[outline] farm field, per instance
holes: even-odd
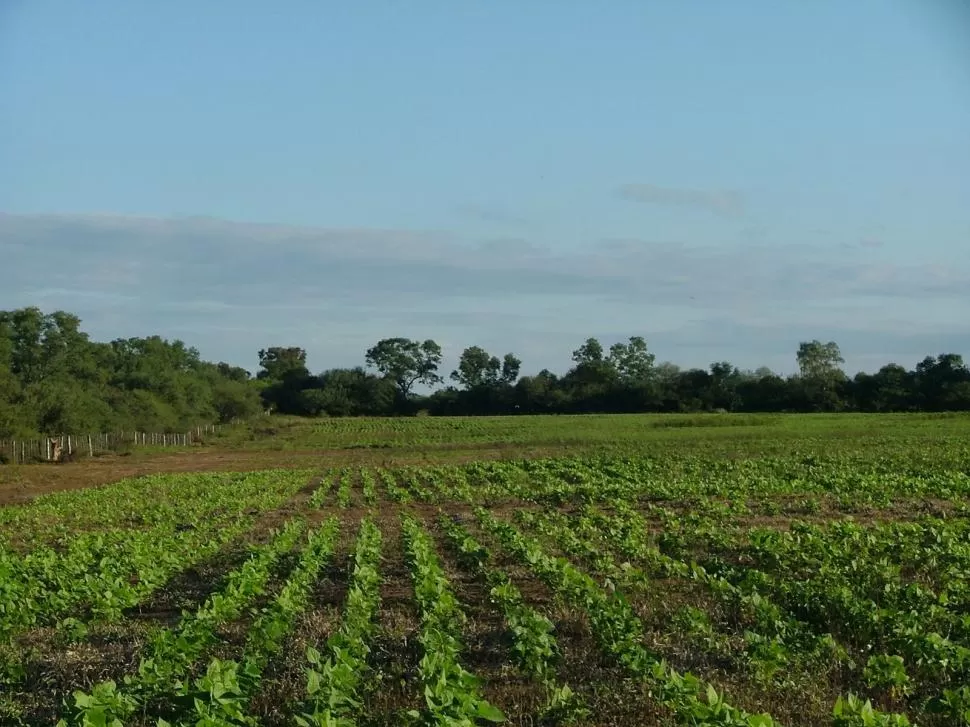
[[[505,458],[532,458],[572,453],[652,454],[660,457],[673,451],[732,458],[790,454],[795,451],[855,452],[866,447],[875,448],[884,459],[903,449],[908,459],[921,452],[929,461],[959,465],[965,458],[966,441],[970,441],[970,416],[940,414],[736,415],[646,415],[621,415],[311,419],[274,416],[223,429],[200,446],[164,449],[134,446],[116,454],[51,467],[45,464],[0,466],[0,505],[26,502],[40,493],[87,487],[160,472],[251,471],[263,469],[319,467],[325,465],[380,465],[460,463]]]
[[[273,420],[235,429],[204,447],[176,454],[145,451],[102,461],[0,469],[0,487],[16,487],[23,501],[0,508],[0,724],[133,725],[762,725],[962,725],[970,721],[970,418],[950,416],[527,417],[499,419]],[[72,472],[90,486],[80,487],[66,482]]]

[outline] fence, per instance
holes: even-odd
[[[196,427],[185,433],[145,432],[121,432],[80,435],[66,435],[37,439],[0,440],[0,463],[4,460],[13,464],[35,461],[60,461],[66,456],[71,457],[76,453],[89,456],[116,450],[128,444],[135,446],[187,446],[201,439],[204,434],[214,433],[220,429],[220,425],[213,424]]]

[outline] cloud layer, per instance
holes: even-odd
[[[364,350],[380,337],[394,335],[438,338],[453,361],[464,346],[475,344],[522,355],[530,372],[545,366],[560,370],[568,364],[569,352],[588,335],[603,336],[606,343],[635,334],[644,334],[660,358],[691,366],[726,359],[750,368],[762,364],[791,371],[797,341],[815,337],[839,341],[850,367],[875,365],[893,358],[909,364],[926,354],[949,350],[968,354],[970,328],[963,318],[970,275],[967,267],[902,266],[877,261],[878,250],[869,246],[796,246],[765,243],[701,247],[639,240],[601,240],[573,250],[545,247],[523,239],[466,239],[446,231],[307,228],[236,223],[204,218],[168,220],[112,216],[0,215],[0,309],[31,305],[77,311],[97,338],[158,333],[187,340],[209,358],[230,360],[252,368],[258,348],[279,343],[306,346],[315,368],[361,363]]]
[[[728,190],[686,189],[664,187],[651,184],[631,184],[621,185],[616,192],[620,198],[641,203],[671,206],[692,207],[707,210],[726,217],[738,217],[744,214],[744,198],[738,191]]]

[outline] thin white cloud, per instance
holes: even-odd
[[[723,216],[738,217],[744,215],[745,201],[743,196],[739,191],[665,187],[646,183],[632,183],[621,185],[616,191],[620,198],[641,203],[668,206],[692,207],[707,210]]]
[[[458,216],[496,225],[517,227],[527,225],[529,221],[524,217],[514,213],[498,205],[470,203],[456,205],[455,211]]]

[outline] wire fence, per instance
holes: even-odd
[[[162,432],[140,432],[136,431],[73,435],[63,435],[34,439],[16,439],[0,440],[0,463],[20,464],[34,462],[55,462],[82,456],[88,456],[115,451],[131,446],[185,447],[202,440],[205,435],[217,432],[222,425],[211,424],[196,427],[184,433]]]

